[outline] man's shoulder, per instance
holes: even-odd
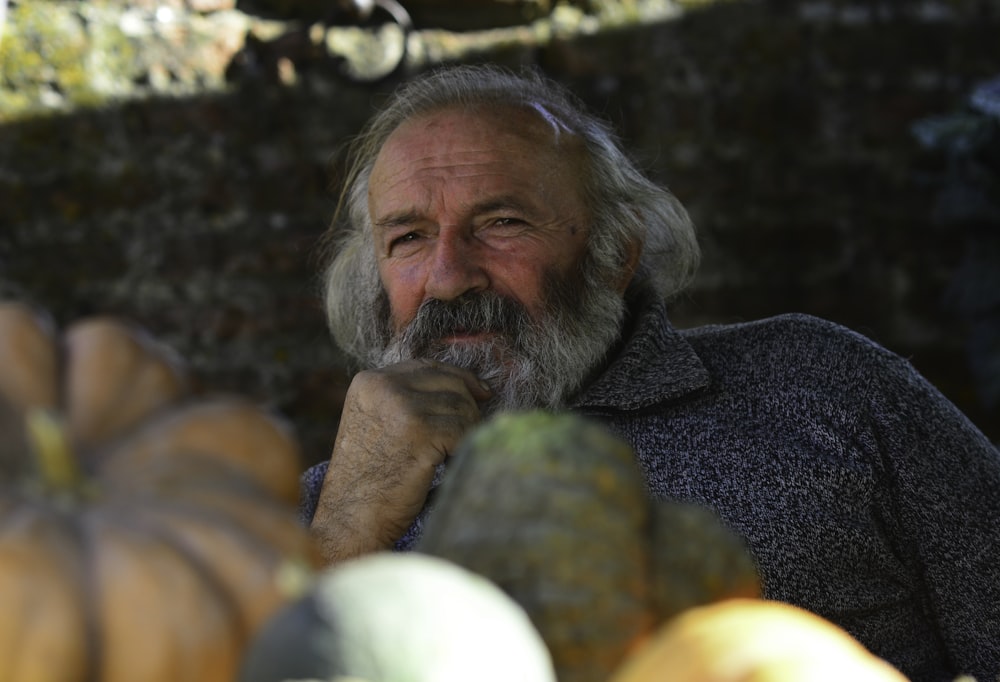
[[[883,365],[887,362],[895,362],[900,359],[867,335],[836,322],[804,313],[789,313],[755,320],[710,324],[678,330],[707,365],[761,362],[836,369],[845,366],[855,371],[874,364]]]
[[[768,342],[778,343],[783,346],[802,344],[808,345],[829,343],[859,345],[871,348],[881,347],[869,337],[842,324],[805,313],[787,313],[754,320],[707,324],[678,330],[690,343],[701,344],[723,343],[728,344],[758,344]]]

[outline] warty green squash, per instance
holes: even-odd
[[[444,477],[416,549],[447,559],[492,580],[526,610],[551,652],[560,682],[605,682],[612,671],[665,621],[689,607],[735,596],[759,597],[761,580],[742,539],[725,527],[713,512],[691,504],[651,500],[631,446],[599,422],[571,413],[531,411],[499,414],[462,440]]]

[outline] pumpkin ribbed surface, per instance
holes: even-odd
[[[185,397],[186,382],[176,358],[137,328],[109,319],[88,320],[74,325],[60,338],[44,317],[19,304],[0,304],[0,557],[0,682],[215,682],[233,679],[248,642],[263,621],[288,599],[277,578],[289,565],[313,562],[312,546],[293,514],[300,452],[285,425],[242,399],[223,397],[195,402]]]

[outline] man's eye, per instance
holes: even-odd
[[[492,220],[493,226],[504,227],[512,227],[521,226],[525,225],[524,221],[518,218],[510,217],[503,217]]]
[[[408,232],[390,241],[390,249],[415,241],[420,238],[416,232]]]

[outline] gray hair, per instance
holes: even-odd
[[[377,347],[388,343],[387,303],[377,271],[367,196],[370,176],[379,152],[390,135],[405,121],[443,109],[488,107],[529,108],[554,118],[580,140],[585,160],[583,196],[590,214],[589,260],[609,281],[625,267],[629,244],[642,243],[640,262],[631,286],[650,285],[669,300],[691,282],[700,256],[693,225],[685,209],[669,190],[648,180],[624,151],[608,124],[587,112],[583,104],[566,89],[535,72],[518,74],[490,65],[464,65],[439,69],[402,85],[356,137],[349,148],[347,174],[334,219],[324,239],[326,254],[322,281],[328,326],[335,341],[352,359],[371,366]]]

